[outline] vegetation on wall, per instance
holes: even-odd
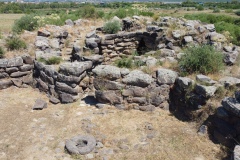
[[[180,72],[184,73],[185,74],[198,73],[207,74],[212,73],[216,73],[220,71],[224,67],[223,58],[223,54],[217,51],[213,46],[208,45],[205,45],[201,46],[194,46],[190,47],[185,50],[185,53],[181,59],[180,58],[179,64]]]

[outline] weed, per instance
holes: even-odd
[[[62,60],[62,58],[60,57],[52,57],[48,59],[40,58],[37,60],[40,62],[42,62],[48,65],[59,64]]]
[[[70,41],[68,38],[65,42],[64,46],[67,47],[69,47]]]
[[[125,67],[126,68],[132,68],[133,66],[133,62],[132,58],[123,58],[121,59],[116,61],[116,65],[121,68]]]
[[[235,95],[234,94],[237,90],[238,89],[236,85],[234,85],[226,87],[227,92],[226,95],[227,96],[231,97],[231,96]]]
[[[6,46],[8,49],[9,50],[16,50],[25,49],[27,48],[26,43],[17,36],[13,35],[15,36],[10,37],[6,39]]]
[[[5,53],[2,47],[0,45],[0,58],[3,58],[4,57],[4,53]]]
[[[150,67],[148,66],[146,66],[142,68],[142,71],[146,73],[151,75],[152,73],[153,75],[154,70]]]
[[[218,99],[220,99],[220,100],[224,98],[227,92],[227,91],[223,86],[219,86],[221,87],[218,87],[215,93],[215,97]]]

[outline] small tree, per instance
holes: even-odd
[[[110,21],[104,24],[103,28],[104,32],[108,33],[109,34],[114,34],[121,30],[122,26],[120,22],[116,20],[112,20],[114,21]]]
[[[197,73],[207,74],[210,73],[215,73],[223,69],[224,64],[223,61],[223,54],[217,51],[214,47],[208,45],[205,45],[201,46],[197,46],[189,47],[185,52],[186,54],[180,59],[179,64],[179,65],[181,72],[189,74],[196,72]]]

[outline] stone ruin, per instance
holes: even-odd
[[[94,31],[87,34],[84,47],[80,47],[79,40],[75,41],[68,59],[64,61],[59,65],[47,65],[39,61],[39,58],[48,59],[52,57],[62,57],[61,51],[68,38],[69,34],[64,28],[53,26],[59,28],[56,32],[52,33],[47,28],[39,30],[35,43],[36,49],[34,60],[28,55],[11,59],[0,59],[0,90],[14,85],[20,87],[32,86],[47,94],[51,102],[55,104],[60,103],[70,103],[83,98],[86,93],[94,93],[96,99],[101,107],[105,104],[113,105],[117,108],[126,110],[133,109],[137,109],[143,111],[153,111],[157,108],[169,110],[174,113],[181,112],[188,116],[194,111],[200,111],[202,106],[207,104],[208,100],[214,96],[219,86],[226,87],[240,84],[240,79],[232,77],[224,77],[218,81],[214,81],[208,77],[203,75],[197,75],[197,81],[184,77],[179,77],[178,73],[174,71],[160,67],[156,69],[153,73],[149,74],[137,69],[131,70],[114,66],[112,63],[117,60],[127,56],[133,56],[133,51],[137,51],[140,55],[133,57],[143,61],[148,66],[155,66],[158,61],[165,61],[176,62],[183,54],[182,47],[199,44],[212,44],[224,54],[224,61],[227,65],[231,65],[235,63],[239,52],[239,47],[228,44],[224,35],[215,32],[215,27],[211,24],[204,24],[198,21],[194,21],[168,17],[164,17],[160,21],[154,22],[146,26],[146,31],[135,31],[131,28],[131,32],[123,31],[116,34],[107,34],[100,36]],[[223,107],[219,107],[217,111],[206,123],[210,129],[209,131],[219,142],[229,146],[235,145],[239,138],[240,133],[239,126],[239,93],[237,92],[235,98],[225,98],[222,102]],[[89,56],[82,54],[82,50],[92,50],[94,54]],[[157,52],[161,52],[161,56],[153,57]]]

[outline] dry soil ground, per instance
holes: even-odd
[[[41,110],[31,110],[34,103],[37,98],[41,98],[49,102],[46,95],[31,88],[20,88],[12,87],[0,91],[0,160],[51,160],[86,159],[92,157],[95,159],[123,159],[132,160],[136,159],[143,160],[211,160],[221,159],[222,153],[220,150],[220,146],[213,143],[205,136],[201,136],[196,133],[196,129],[193,124],[179,121],[167,111],[161,110],[160,109],[153,112],[143,112],[135,110],[125,111],[118,110],[110,106],[102,109],[98,109],[87,102],[80,100],[72,104],[61,104],[55,105],[48,103],[48,108]],[[95,136],[97,140],[103,144],[103,148],[97,148],[94,152],[87,156],[71,156],[64,151],[65,140],[79,134],[91,134]]]

